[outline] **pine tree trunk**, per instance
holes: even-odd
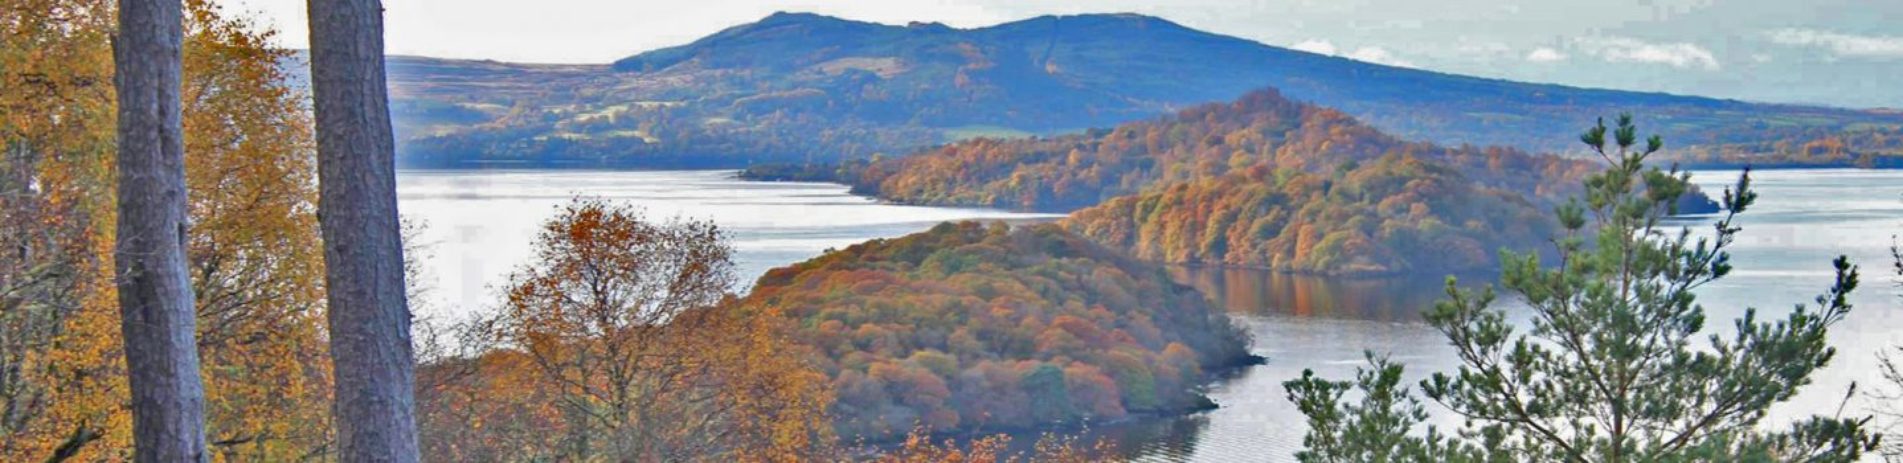
[[[207,461],[204,427],[204,394],[195,339],[195,309],[185,252],[187,206],[180,92],[182,68],[182,20],[180,0],[120,0],[115,56],[118,128],[118,218],[114,259],[130,391],[136,462],[170,462]]]
[[[312,81],[319,160],[320,195],[319,214],[325,250],[331,350],[335,378],[334,417],[338,435],[338,460],[349,462],[416,462],[418,451],[414,421],[414,382],[411,319],[405,296],[403,260],[395,192],[394,144],[388,108],[383,49],[382,8],[379,0],[309,0]]]

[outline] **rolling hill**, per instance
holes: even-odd
[[[1027,430],[1058,423],[1109,422],[1139,414],[1178,414],[1214,406],[1202,394],[1203,375],[1261,361],[1248,353],[1249,335],[1194,289],[1171,282],[1162,267],[1129,258],[1052,224],[1010,227],[1002,223],[948,222],[909,236],[869,241],[765,273],[740,306],[754,310],[775,308],[795,322],[794,339],[819,355],[813,363],[829,376],[837,398],[832,409],[835,427],[847,439],[889,440],[920,426],[940,431]]]
[[[1553,235],[1553,222],[1540,211],[1583,193],[1582,180],[1600,168],[1594,161],[1532,154],[1509,148],[1449,148],[1390,136],[1339,111],[1289,100],[1272,90],[1260,90],[1232,102],[1201,105],[1167,116],[1057,137],[968,140],[893,159],[843,163],[837,168],[776,172],[769,166],[750,168],[746,174],[760,179],[779,175],[852,184],[854,192],[901,203],[943,206],[975,206],[1071,213],[1062,223],[1084,236],[1147,261],[1244,266],[1308,273],[1379,275],[1413,272],[1472,272],[1495,268],[1499,248],[1532,249]],[[1713,212],[1717,205],[1695,193],[1679,206],[1679,212]]]
[[[1045,16],[970,30],[929,23],[883,25],[810,14],[780,13],[682,45],[638,54],[608,65],[560,66],[407,58],[392,59],[391,78],[404,162],[424,166],[494,165],[648,167],[737,167],[763,162],[810,162],[904,154],[921,147],[963,138],[1071,132],[1152,117],[1203,102],[1230,100],[1251,90],[1272,86],[1291,98],[1339,109],[1389,134],[1447,145],[1503,145],[1534,151],[1566,149],[1583,117],[1629,111],[1679,145],[1774,150],[1776,141],[1866,131],[1894,134],[1903,123],[1903,113],[1773,104],[1503,81],[1392,67],[1286,49],[1188,28],[1160,18],[1129,14]]]

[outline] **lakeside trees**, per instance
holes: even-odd
[[[1593,169],[1590,162],[1500,148],[1445,147],[1394,138],[1335,110],[1289,100],[1266,89],[1231,102],[1202,105],[1159,119],[1058,138],[966,141],[908,157],[840,166],[839,173],[859,192],[914,204],[978,206],[1074,212],[1063,224],[1093,239],[1147,260],[1175,263],[1253,266],[1285,271],[1366,275],[1421,271],[1466,273],[1497,268],[1496,250],[1503,246],[1529,247],[1540,243],[1555,224],[1535,210],[1580,190],[1577,182]],[[800,178],[825,173],[819,169],[755,169],[753,174]],[[1685,195],[1686,208],[1704,207],[1702,194]]]
[[[1517,194],[1475,185],[1449,167],[1407,154],[1391,154],[1366,162],[1346,165],[1329,173],[1311,173],[1297,169],[1257,167],[1214,178],[1158,187],[1075,212],[1062,222],[1067,228],[1143,259],[1170,263],[1249,266],[1284,271],[1341,275],[1389,275],[1410,272],[1459,273],[1494,268],[1497,248],[1536,244],[1554,228],[1549,220],[1539,215],[1536,206]]]
[[[725,455],[763,458],[797,456],[822,443],[823,431],[817,427],[827,399],[818,391],[819,379],[776,342],[783,340],[774,319],[764,315],[747,316],[721,304],[733,282],[732,251],[718,228],[704,220],[651,224],[629,207],[583,200],[569,206],[544,228],[537,245],[537,262],[515,275],[498,325],[500,338],[521,350],[546,384],[557,392],[566,432],[560,445],[567,456],[610,455],[620,458],[677,460]]]
[[[1308,417],[1309,433],[1299,458],[1305,461],[1854,461],[1877,446],[1867,418],[1816,415],[1778,431],[1762,427],[1767,408],[1790,398],[1837,353],[1826,342],[1827,331],[1851,310],[1846,296],[1858,286],[1858,270],[1843,258],[1835,260],[1835,283],[1816,299],[1817,307],[1800,307],[1781,320],[1761,321],[1749,310],[1728,335],[1711,335],[1707,345],[1692,344],[1705,328],[1705,315],[1692,291],[1731,272],[1727,248],[1740,230],[1732,220],[1755,200],[1747,174],[1723,196],[1723,213],[1709,238],[1693,239],[1689,230],[1673,232],[1660,223],[1687,188],[1687,176],[1643,166],[1663,144],[1657,136],[1641,142],[1629,117],[1621,117],[1609,134],[1602,122],[1581,138],[1611,165],[1586,179],[1586,196],[1556,209],[1563,232],[1555,241],[1558,265],[1544,266],[1538,254],[1508,254],[1501,285],[1532,307],[1531,329],[1521,334],[1494,303],[1493,290],[1460,290],[1450,278],[1447,299],[1428,312],[1427,321],[1446,335],[1463,364],[1454,373],[1438,372],[1420,383],[1420,392],[1466,422],[1455,434],[1425,425],[1429,412],[1401,381],[1402,366],[1374,354],[1353,382],[1324,380],[1309,372],[1285,383],[1288,396]],[[1344,401],[1351,390],[1361,395],[1357,401]]]
[[[449,358],[425,367],[424,376],[436,379],[461,371],[462,375],[432,382],[425,411],[430,454],[454,460],[508,458],[663,461],[722,459],[758,461],[823,458],[835,445],[825,413],[832,397],[819,373],[809,368],[776,311],[740,311],[727,302],[733,277],[732,250],[719,229],[705,221],[649,222],[636,208],[597,200],[576,200],[545,224],[536,241],[535,261],[513,275],[501,311],[477,333],[499,343],[495,349],[465,358]]]
[[[964,222],[941,224],[928,231],[889,240],[874,240],[766,273],[742,304],[753,310],[779,309],[799,327],[794,339],[814,349],[815,362],[829,376],[836,395],[833,420],[842,436],[893,439],[919,425],[935,431],[1022,429],[1048,424],[1115,420],[1132,414],[1181,412],[1210,406],[1198,389],[1204,373],[1248,363],[1248,336],[1195,290],[1172,283],[1157,265],[1138,262],[1050,224],[1017,226]]]
[[[1273,89],[1254,91],[1231,102],[1203,104],[1163,117],[1079,134],[1045,138],[981,139],[946,145],[911,156],[890,158],[870,165],[842,181],[853,184],[857,192],[912,204],[974,206],[1064,212],[1090,207],[1107,200],[1160,186],[1213,178],[1253,168],[1282,169],[1322,174],[1389,155],[1407,155],[1450,167],[1474,185],[1518,193],[1537,201],[1561,199],[1578,191],[1577,181],[1593,170],[1589,162],[1502,148],[1449,147],[1407,141],[1388,135],[1337,110],[1289,100]]]

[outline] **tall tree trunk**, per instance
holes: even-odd
[[[320,196],[319,212],[327,265],[328,316],[336,392],[334,409],[340,462],[414,462],[419,458],[414,421],[414,382],[411,319],[406,300],[403,259],[395,192],[394,144],[387,101],[381,4],[380,0],[309,0],[312,81],[319,160]]]
[[[204,393],[195,341],[195,311],[185,252],[187,205],[180,92],[182,67],[182,21],[180,0],[121,0],[115,54],[118,130],[118,218],[114,259],[130,388],[136,461],[145,462],[207,461],[204,432]]]

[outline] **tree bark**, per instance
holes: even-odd
[[[411,315],[407,306],[402,251],[395,192],[394,144],[387,101],[381,4],[379,0],[309,0],[312,81],[319,160],[320,197],[319,212],[327,268],[328,318],[335,379],[334,413],[340,462],[416,462],[418,451],[414,421],[414,360],[411,339]]]
[[[187,198],[180,91],[182,74],[182,20],[180,0],[121,0],[115,52],[117,111],[118,218],[114,259],[131,401],[136,462],[207,461],[203,408],[204,394],[196,348],[194,300],[186,258]]]

